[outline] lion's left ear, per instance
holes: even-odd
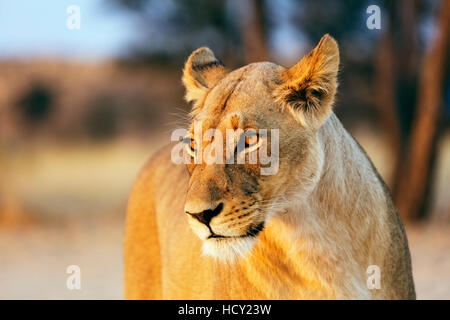
[[[182,80],[186,90],[185,98],[187,102],[193,102],[194,111],[201,103],[209,90],[216,84],[218,80],[222,78],[228,71],[220,60],[216,58],[213,52],[208,47],[201,47],[193,52],[189,57],[184,67]]]
[[[300,123],[305,126],[317,129],[323,124],[331,112],[331,108],[337,88],[337,76],[339,64],[339,51],[337,43],[332,37],[328,35],[323,36],[318,45],[293,67],[283,72],[280,77],[281,83],[279,87],[275,90],[275,98],[286,106],[289,110]]]

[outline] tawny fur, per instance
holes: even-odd
[[[230,165],[191,164],[187,166],[173,164],[170,157],[172,144],[160,150],[141,171],[130,196],[127,218],[125,245],[125,296],[129,299],[415,299],[408,245],[404,230],[388,190],[365,153],[343,127],[331,109],[337,84],[336,79],[339,61],[338,44],[329,36],[325,36],[314,50],[290,70],[270,63],[255,63],[229,73],[207,48],[201,48],[192,54],[185,66],[184,77],[188,100],[193,101],[193,121],[203,121],[203,129],[212,128],[223,131],[228,128],[280,128],[279,170],[275,175],[263,176],[259,174],[260,164]],[[215,233],[230,236],[242,236],[250,228],[264,221],[264,229],[255,237],[224,240],[207,239],[209,229],[185,213],[185,209],[202,210],[213,208],[220,202],[224,204],[223,211],[209,222]],[[379,266],[381,273],[381,288],[370,290],[367,286],[367,268],[371,265]]]

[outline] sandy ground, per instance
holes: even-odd
[[[413,274],[416,286],[417,299],[450,299],[450,224],[443,224],[434,223],[429,225],[419,226],[410,226],[406,229],[409,242],[412,259]]]
[[[0,299],[123,299],[122,273],[123,269],[122,252],[123,224],[121,220],[97,219],[89,223],[33,227],[17,230],[4,231],[0,233]],[[418,299],[450,299],[450,226],[433,224],[421,227],[408,227],[408,235],[410,244],[417,295]],[[66,271],[68,265],[78,265],[81,269],[81,290],[69,290],[66,285],[68,275]]]
[[[0,299],[123,299],[122,272],[123,267],[122,254],[123,223],[119,221],[97,220],[90,223],[64,225],[58,224],[49,226],[33,227],[17,230],[9,230],[0,232]],[[65,284],[70,275],[66,273],[68,265],[78,265],[81,270],[81,290],[69,290]]]

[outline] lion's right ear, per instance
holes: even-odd
[[[339,65],[339,51],[337,42],[332,37],[328,35],[323,36],[316,48],[309,53],[299,61],[296,65],[282,73],[280,78],[281,84],[275,91],[275,98],[282,103],[301,124],[305,126],[317,129],[323,124],[331,112],[332,107],[337,87],[337,76]]]
[[[194,102],[194,109],[201,105],[207,93],[228,71],[220,60],[216,58],[213,52],[208,47],[201,47],[193,52],[188,59],[184,67],[182,80],[186,90],[185,98],[187,102]]]

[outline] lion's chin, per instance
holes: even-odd
[[[204,256],[210,256],[222,262],[226,262],[231,263],[237,260],[245,257],[245,255],[249,254],[254,246],[257,240],[257,238],[253,236],[247,236],[249,237],[229,238],[211,238],[203,241],[202,251]]]

